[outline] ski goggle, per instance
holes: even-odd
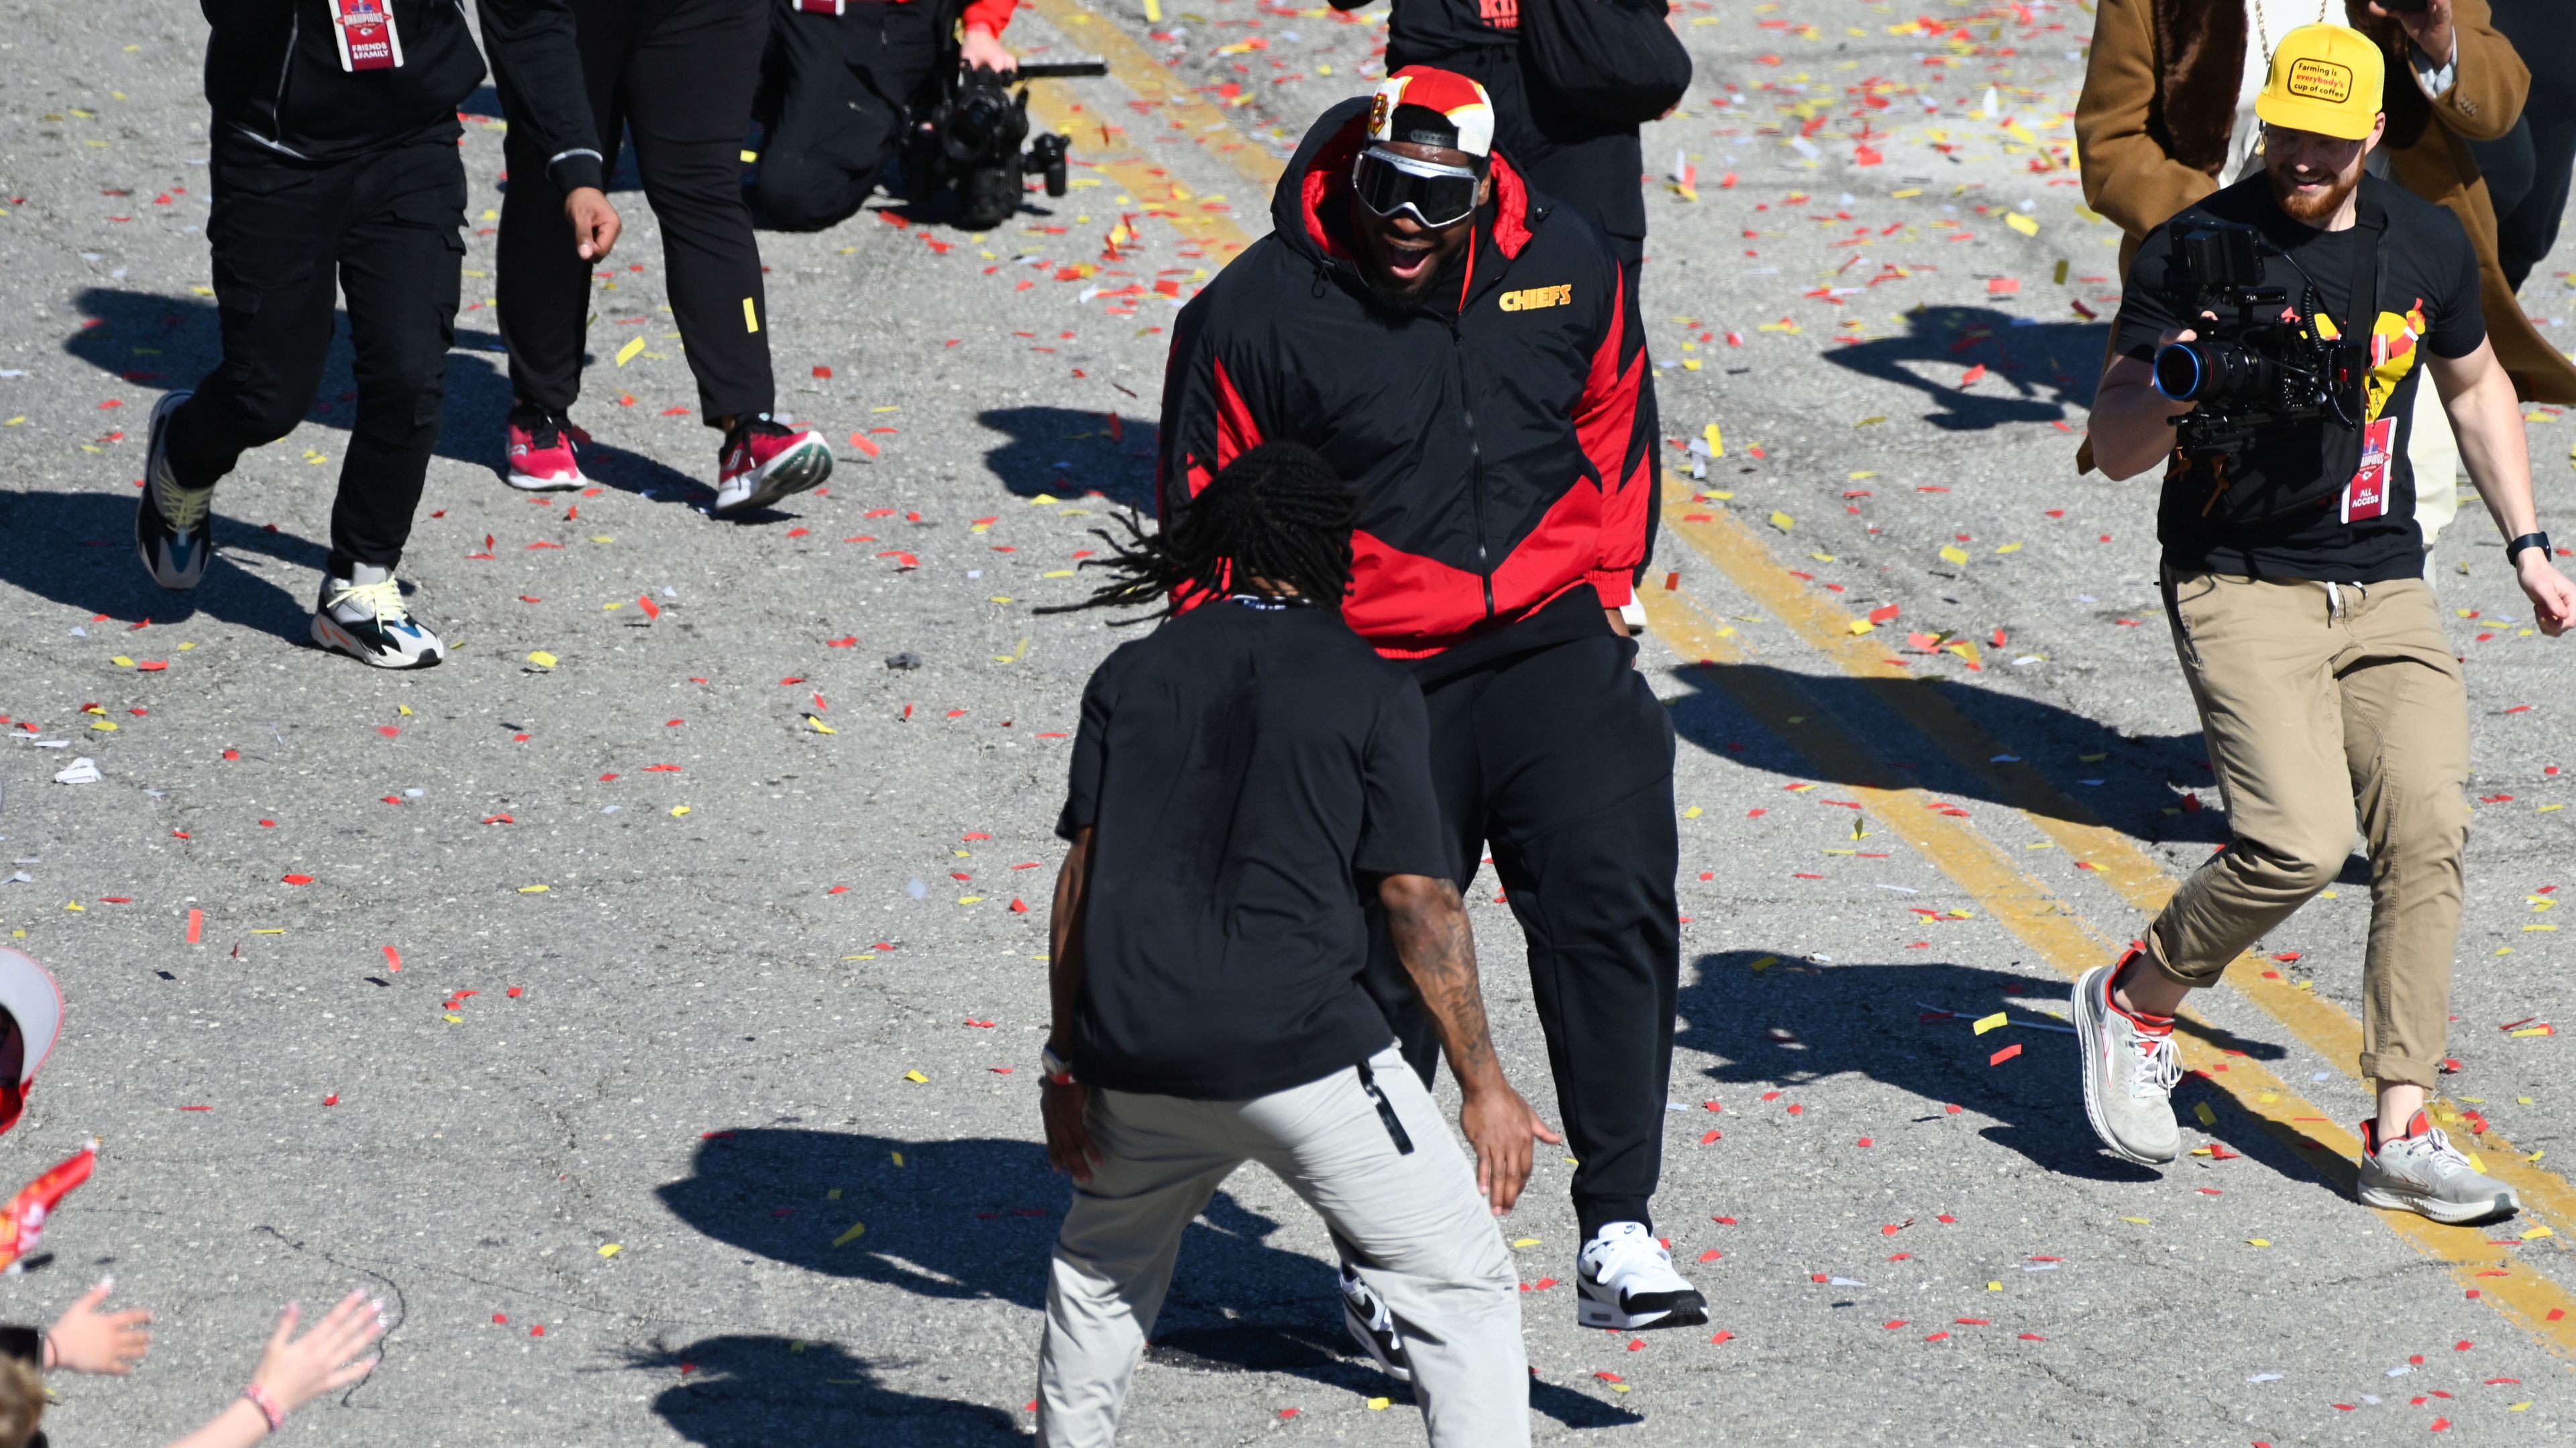
[[[1360,202],[1378,216],[1389,218],[1408,211],[1418,223],[1432,229],[1445,229],[1467,219],[1476,208],[1480,177],[1473,169],[1433,163],[1372,146],[1356,158],[1351,177]]]

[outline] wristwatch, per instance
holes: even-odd
[[[1077,1084],[1068,1064],[1057,1054],[1051,1045],[1043,1045],[1041,1051],[1042,1079],[1045,1084],[1061,1086]]]
[[[2546,532],[2532,532],[2512,539],[2505,546],[2505,559],[2509,567],[2515,565],[2519,553],[2528,548],[2537,548],[2547,558],[2552,550],[2550,540]]]

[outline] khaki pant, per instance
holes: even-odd
[[[2463,676],[2438,620],[2431,586],[2418,578],[2362,585],[2166,573],[2164,592],[2178,653],[2195,698],[2228,815],[2232,841],[2185,880],[2148,932],[2149,959],[2168,979],[2193,987],[2215,984],[2225,966],[2335,879],[2350,851],[2357,817],[2370,854],[2372,912],[2363,970],[2365,1009],[2361,1073],[2379,1082],[2433,1086],[2446,1044],[2449,988],[2462,901],[2462,863],[2467,831],[2468,724]]]
[[[1054,1254],[1041,1359],[1039,1441],[1046,1448],[1104,1448],[1111,1443],[1133,1372],[1167,1293],[1183,1233],[1225,1179],[1249,1160],[1272,1170],[1322,1215],[1365,1281],[1389,1307],[1404,1338],[1433,1448],[1527,1448],[1529,1383],[1514,1265],[1462,1151],[1432,1097],[1392,1043],[1369,1061],[1370,1077],[1412,1144],[1402,1151],[1355,1067],[1256,1100],[1223,1102],[1095,1089],[1087,1121],[1104,1156],[1088,1184],[1078,1184]]]

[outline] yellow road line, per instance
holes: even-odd
[[[1654,632],[1687,659],[1712,661],[1711,678],[1765,727],[1862,802],[1866,811],[1968,893],[2059,971],[2071,978],[2107,960],[2112,946],[2075,909],[1979,833],[1930,808],[1931,797],[1918,788],[1889,789],[1856,781],[1890,774],[1886,761],[1831,722],[1829,713],[1779,674],[1723,667],[1748,661],[1744,649],[1693,603],[1675,594],[1653,589],[1640,595]],[[2190,1024],[2177,1038],[2185,1068],[2198,1071],[2240,1111],[2286,1143],[2339,1193],[2352,1193],[2360,1141],[2257,1060],[2227,1054],[2211,1037],[2225,1038],[2194,1012],[2185,1011]],[[2454,1280],[2561,1355],[2576,1355],[2576,1297],[2550,1277],[2514,1265],[2489,1243],[2482,1228],[2445,1226],[2408,1212],[2380,1212],[2380,1221],[2428,1257],[2445,1264]]]
[[[1282,162],[1234,126],[1221,110],[1205,101],[1172,70],[1148,52],[1115,23],[1072,0],[1030,0],[1034,8],[1063,34],[1095,52],[1108,64],[1111,76],[1142,100],[1157,101],[1171,134],[1187,134],[1195,146],[1213,149],[1220,161],[1261,187],[1261,201],[1266,205],[1271,188],[1283,170]],[[1051,121],[1070,135],[1074,128]],[[1131,133],[1131,140],[1142,142],[1142,136]]]
[[[2072,855],[2092,863],[2103,880],[2146,917],[2160,911],[2178,884],[2158,860],[2050,784],[2034,764],[1995,765],[1992,756],[2012,752],[1929,689],[1888,689],[1880,700]],[[1734,584],[1847,674],[1861,679],[1921,682],[1916,671],[1887,661],[1887,646],[1870,635],[1854,635],[1851,617],[1804,586],[1751,527],[1721,505],[1694,505],[1686,483],[1667,473],[1665,526],[1726,572]],[[2246,956],[2230,964],[2227,983],[2344,1071],[2357,1077],[2362,1035],[2358,1022],[2332,1002],[2262,973],[2267,964]],[[2492,1128],[2473,1139],[2490,1174],[2516,1188],[2524,1207],[2564,1230],[2576,1231],[2576,1185],[2523,1159],[2527,1155]],[[2457,1106],[2438,1099],[2435,1108],[2447,1125],[2457,1118]]]

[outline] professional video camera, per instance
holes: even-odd
[[[962,223],[971,230],[990,230],[1018,212],[1025,174],[1041,176],[1049,197],[1066,195],[1068,137],[1044,132],[1028,143],[1027,87],[1011,90],[1012,80],[1102,76],[1108,72],[1100,59],[1022,64],[1013,78],[980,66],[961,70],[953,55],[944,55],[937,69],[937,98],[917,113],[926,118],[914,131],[905,162],[907,186],[916,202],[953,187]]]
[[[2305,277],[2295,311],[2286,286],[2264,284],[2267,258],[2277,258],[2297,270],[2296,262],[2249,227],[2197,223],[2177,226],[2165,303],[2198,337],[2159,348],[2154,360],[2154,386],[2166,397],[2199,405],[2176,420],[2178,441],[2184,452],[2232,452],[2278,428],[2328,415],[2347,428],[2359,428],[2364,413],[2364,388],[2370,364],[2366,330],[2360,340],[2323,338],[2317,331],[2318,295],[2312,280]]]

